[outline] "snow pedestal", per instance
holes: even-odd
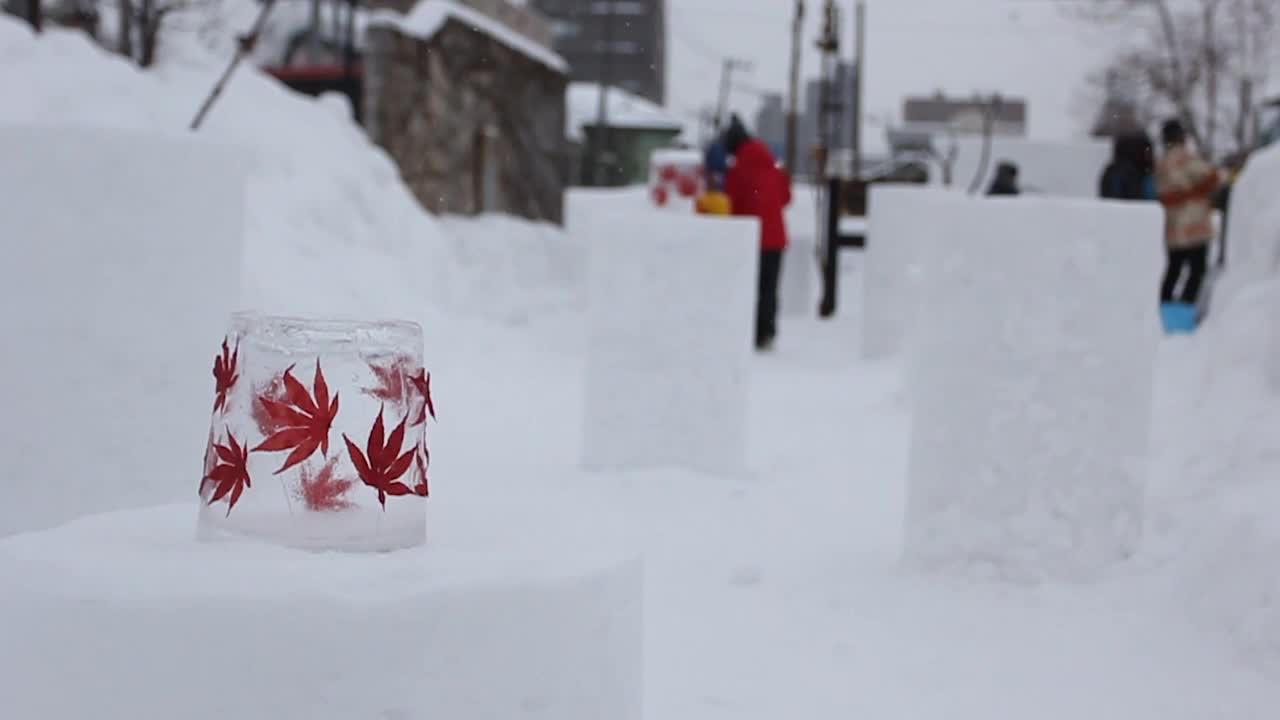
[[[272,317],[243,312],[234,316],[231,329],[214,361],[215,396],[200,496],[199,528],[204,536],[242,535],[300,548],[364,551],[403,548],[425,543],[428,451],[426,440],[427,420],[434,415],[427,373],[423,363],[423,335],[419,325],[405,322],[368,322]]]
[[[758,221],[753,218],[688,216],[654,212],[641,222],[621,223],[606,217],[590,233],[588,270],[589,296],[583,453],[584,465],[593,469],[633,469],[669,465],[716,473],[739,473],[745,466],[746,416],[758,267]]]
[[[0,613],[21,621],[6,623],[0,650],[0,701],[5,717],[62,720],[93,718],[182,718],[186,720],[430,720],[438,718],[593,720],[640,720],[642,707],[642,568],[624,553],[546,542],[540,534],[510,539],[520,553],[499,553],[457,536],[430,550],[419,548],[381,555],[313,553],[247,542],[199,543],[191,537],[190,506],[178,505],[89,517],[52,530],[0,540],[0,577],[6,578]]]
[[[872,360],[892,355],[904,349],[908,341],[910,329],[916,320],[923,248],[930,238],[948,232],[941,220],[951,204],[968,201],[966,196],[947,190],[916,185],[872,184],[870,188],[868,207],[868,232],[863,279],[863,321],[862,354],[865,359]]]
[[[816,240],[811,234],[792,235],[783,259],[779,287],[779,314],[789,316],[806,315],[813,312],[817,305],[816,288],[817,265],[815,260]]]
[[[913,409],[905,554],[909,562],[1016,579],[1087,577],[1128,556],[1138,544],[1143,512],[1144,464],[1150,421],[1154,355],[1159,331],[1155,290],[1162,267],[1160,210],[1154,205],[1022,199],[960,202],[934,218],[947,232],[927,245],[921,307],[908,377]]]
[[[0,392],[9,421],[0,440],[9,480],[0,513],[0,535],[53,525],[80,515],[182,498],[198,468],[206,431],[210,338],[220,337],[239,291],[247,155],[227,146],[181,136],[71,127],[26,128],[0,127],[0,216],[4,223],[5,259],[0,264],[0,328],[6,341],[0,357]]]

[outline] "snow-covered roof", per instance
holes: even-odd
[[[607,111],[607,122],[610,127],[637,129],[654,129],[680,131],[684,129],[684,123],[665,109],[645,99],[615,87],[610,87],[606,95]],[[579,142],[583,137],[583,127],[595,124],[598,117],[600,93],[600,85],[592,83],[571,83],[566,98],[566,137]]]
[[[512,49],[558,72],[566,74],[570,71],[568,64],[560,55],[515,31],[497,20],[475,10],[450,0],[420,0],[409,13],[403,14],[390,10],[379,10],[373,13],[369,20],[369,26],[390,26],[405,34],[428,41],[451,19],[462,23],[497,40]]]

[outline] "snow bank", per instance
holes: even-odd
[[[7,345],[0,359],[6,430],[0,441],[10,480],[0,515],[0,535],[54,524],[84,513],[123,508],[160,498],[190,497],[198,477],[214,383],[209,371],[240,281],[242,232],[248,155],[237,148],[196,138],[69,127],[0,128],[0,210],[10,242],[5,263],[0,263],[0,316]]]
[[[913,410],[906,537],[907,560],[928,567],[955,568],[1017,580],[1047,577],[1079,578],[1094,575],[1133,552],[1139,540],[1143,511],[1144,458],[1150,429],[1152,374],[1158,326],[1154,298],[1161,265],[1159,208],[1133,204],[1019,199],[958,202],[934,217],[948,232],[927,245],[926,277],[909,378]]]
[[[1214,284],[1214,303],[1225,303],[1239,290],[1280,272],[1280,206],[1274,201],[1280,183],[1280,144],[1260,151],[1250,157],[1246,166],[1232,188],[1227,230],[1228,262],[1230,272]]]
[[[939,220],[946,217],[948,204],[965,201],[964,195],[948,190],[909,185],[876,184],[871,186],[868,205],[868,236],[863,277],[863,329],[862,352],[865,359],[876,359],[899,352],[915,319],[922,248],[932,238],[940,234],[949,234],[949,228]]]
[[[1214,319],[1178,350],[1186,366],[1171,381],[1187,389],[1165,413],[1194,419],[1164,440],[1172,457],[1161,492],[1186,538],[1176,555],[1179,583],[1174,592],[1187,603],[1194,619],[1206,629],[1225,638],[1250,663],[1280,674],[1280,566],[1280,529],[1275,525],[1274,510],[1280,503],[1280,456],[1277,452],[1280,405],[1276,390],[1268,385],[1267,333],[1258,331],[1272,321],[1280,296],[1280,276],[1245,288],[1215,312]]]
[[[89,717],[275,720],[294,717],[312,720],[542,717],[560,720],[639,719],[642,715],[642,569],[639,562],[595,546],[559,545],[528,535],[519,540],[520,552],[491,550],[466,537],[430,550],[409,550],[374,557],[311,553],[248,543],[199,543],[192,539],[193,505],[176,505],[87,518],[54,530],[0,540],[0,576],[7,578],[0,613],[23,621],[7,626],[0,650],[0,694],[8,717],[78,720]]]
[[[1082,140],[1063,142],[1009,138],[995,138],[987,167],[979,191],[984,193],[994,177],[996,165],[1002,161],[1010,161],[1019,166],[1019,183],[1025,192],[1074,197],[1096,197],[1099,178],[1111,156],[1111,143],[1099,140]],[[967,189],[981,166],[983,140],[977,136],[957,139],[957,155],[953,169],[955,186],[961,189]],[[943,148],[948,147],[949,140],[940,139]]]
[[[595,469],[632,469],[676,465],[713,473],[741,472],[745,465],[748,380],[758,262],[758,223],[755,219],[679,215],[651,210],[637,218],[633,194],[621,194],[601,204],[589,237],[587,351],[585,371],[584,464]],[[617,222],[624,213],[634,217],[630,223]]]
[[[452,265],[448,241],[435,219],[423,210],[404,185],[393,162],[367,138],[346,112],[321,99],[297,95],[250,67],[241,67],[198,133],[200,137],[245,146],[251,155],[245,217],[245,271],[240,305],[278,314],[342,316],[359,307],[362,314],[395,317],[405,305],[428,303],[466,308],[465,298],[454,304],[448,286]],[[0,93],[17,101],[0,104],[0,124],[72,124],[155,132],[183,133],[225,64],[188,38],[174,37],[159,66],[146,73],[92,43],[80,32],[50,29],[37,38],[8,16],[0,17]]]
[[[1280,319],[1280,238],[1275,197],[1280,184],[1280,147],[1253,156],[1233,190],[1228,228],[1229,248],[1227,271],[1215,287],[1215,310],[1201,330],[1179,349],[1188,366],[1172,381],[1193,389],[1170,411],[1194,419],[1167,441],[1173,453],[1167,492],[1175,516],[1185,528],[1187,549],[1177,555],[1180,585],[1175,589],[1202,627],[1225,638],[1245,661],[1273,676],[1280,676],[1280,533],[1275,520],[1275,508],[1280,506]]]

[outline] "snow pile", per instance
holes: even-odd
[[[0,104],[0,128],[37,124],[60,127],[79,155],[26,172],[2,201],[25,204],[6,217],[31,220],[60,233],[88,227],[87,250],[67,257],[52,236],[48,243],[26,242],[8,270],[21,280],[4,286],[4,307],[30,313],[21,324],[56,327],[74,312],[65,303],[86,304],[102,322],[80,338],[51,333],[30,343],[32,355],[16,352],[9,357],[24,370],[11,377],[33,388],[58,388],[65,380],[65,365],[33,354],[64,339],[67,361],[125,352],[142,359],[127,367],[114,360],[76,371],[81,394],[72,401],[48,404],[47,411],[89,407],[95,431],[70,446],[60,434],[31,436],[23,449],[27,457],[49,456],[48,472],[30,477],[32,495],[0,512],[0,531],[44,526],[81,513],[194,497],[215,385],[210,370],[231,309],[250,309],[272,314],[418,321],[425,327],[428,365],[433,365],[461,325],[441,322],[440,311],[524,321],[529,315],[579,302],[582,253],[559,229],[503,218],[437,220],[422,209],[403,184],[395,166],[351,121],[346,107],[294,94],[248,66],[241,68],[193,141],[185,128],[224,65],[193,42],[168,42],[162,64],[146,73],[91,43],[81,33],[50,28],[37,39],[23,23],[0,15],[0,91],[16,101]],[[196,140],[239,147],[247,177],[242,218],[243,260],[226,248],[235,211],[222,211],[225,161],[211,161],[205,178],[195,156],[177,150]],[[140,315],[141,299],[106,282],[102,267],[114,267],[118,259],[132,259],[140,269],[172,263],[191,272],[141,278],[131,286],[154,291]],[[140,176],[137,194],[122,192],[128,186],[117,167],[148,168],[172,156],[173,171],[165,182]],[[133,317],[163,317],[182,311],[191,334],[166,323],[135,332]],[[62,282],[36,287],[22,268],[60,264]],[[100,145],[78,141],[80,125],[109,131]],[[107,199],[117,199],[125,220],[101,221]],[[56,479],[75,483],[37,496],[34,484]],[[139,428],[118,418],[147,418],[149,441],[140,443]],[[96,475],[121,478],[123,489],[82,476],[92,466]],[[158,447],[151,471],[140,473],[147,447]],[[128,220],[137,226],[108,234],[92,227],[113,228]],[[170,206],[188,212],[185,224],[167,212]],[[227,262],[241,270],[228,285]]]
[[[1019,168],[1019,184],[1024,192],[1073,197],[1096,197],[1099,178],[1111,156],[1111,146],[1109,142],[1098,140],[1052,141],[997,137],[993,139],[990,156],[979,190],[984,194],[994,177],[996,166],[1003,161],[1014,162]],[[953,169],[953,177],[957,187],[967,189],[981,166],[983,141],[980,137],[958,138],[956,143],[957,155]],[[949,140],[938,139],[944,149],[949,147]]]
[[[7,578],[0,613],[23,621],[7,625],[0,651],[0,692],[6,717],[83,720],[89,707],[100,717],[274,720],[281,718],[555,718],[559,720],[640,719],[642,715],[643,567],[627,555],[593,545],[508,536],[501,551],[488,550],[476,535],[455,534],[442,546],[371,557],[306,552],[249,543],[199,543],[191,537],[192,506],[178,505],[89,517],[59,528],[0,540],[0,576]],[[69,677],[76,677],[74,692],[57,691]]]
[[[428,302],[447,303],[451,298],[446,285],[453,264],[440,225],[419,205],[401,181],[396,166],[351,122],[347,108],[292,93],[250,68],[241,68],[198,132],[201,137],[245,146],[251,154],[245,218],[245,273],[241,305],[280,314],[344,315],[355,307],[375,317],[395,317],[405,307]],[[0,104],[0,124],[84,125],[155,132],[183,133],[225,64],[195,45],[169,44],[167,61],[145,73],[72,31],[50,30],[38,38],[12,19],[0,17],[0,92],[21,101]],[[342,253],[345,262],[334,262],[335,253]]]
[[[1274,515],[1280,504],[1280,325],[1275,308],[1280,307],[1280,240],[1275,195],[1280,185],[1280,147],[1253,156],[1233,191],[1230,214],[1228,271],[1215,287],[1215,312],[1197,334],[1175,348],[1180,358],[1170,383],[1196,391],[1173,399],[1163,413],[1190,420],[1182,427],[1173,426],[1164,442],[1174,451],[1167,470],[1170,512],[1185,531],[1179,545],[1188,548],[1177,555],[1181,569],[1179,595],[1189,600],[1194,617],[1205,627],[1224,635],[1248,662],[1280,675],[1280,529]]]
[[[1163,440],[1171,452],[1163,485],[1156,488],[1165,498],[1181,532],[1171,553],[1182,571],[1177,595],[1188,600],[1194,617],[1207,628],[1226,636],[1246,659],[1280,674],[1280,568],[1280,530],[1275,521],[1275,508],[1280,505],[1280,437],[1280,398],[1267,379],[1269,333],[1261,329],[1272,323],[1280,296],[1280,277],[1242,289],[1195,337],[1175,347],[1181,361],[1169,384],[1195,389],[1167,402],[1161,413],[1185,421],[1167,431]]]
[[[208,411],[214,401],[210,369],[240,282],[242,225],[248,158],[240,149],[193,138],[110,130],[0,127],[0,213],[11,241],[6,261],[0,264],[0,323],[7,342],[0,364],[7,421],[0,445],[10,479],[6,501],[0,509],[0,535],[57,524],[85,512],[126,508],[157,497],[194,497]]]
[[[524,325],[533,318],[570,308],[579,309],[583,301],[585,250],[581,237],[551,224],[533,222],[507,215],[488,215],[480,217],[444,216],[438,222],[447,235],[453,260],[462,274],[455,284],[458,295],[466,298],[466,306],[456,309],[513,325]],[[566,206],[574,202],[572,191],[566,198]]]
[[[747,404],[758,259],[758,221],[753,218],[687,216],[650,210],[641,222],[619,223],[616,219],[634,203],[634,193],[621,193],[601,204],[590,231],[583,463],[593,469],[637,469],[673,465],[714,473],[736,473],[745,468]]]
[[[1157,206],[1019,198],[971,201],[935,209],[934,219],[947,232],[927,244],[924,285],[908,382],[913,406],[905,555],[913,563],[1016,580],[1077,579],[1096,575],[1134,552],[1140,539],[1156,333],[1154,286],[1161,267],[1158,245],[1161,217]]]
[[[1277,184],[1280,180],[1280,144],[1258,152],[1250,157],[1246,166],[1232,188],[1227,231],[1227,249],[1230,272],[1214,285],[1214,301],[1220,303],[1229,299],[1235,291],[1280,273],[1280,206],[1275,201]]]
[[[949,228],[938,220],[946,217],[947,203],[965,202],[965,196],[952,191],[911,185],[876,184],[871,186],[868,205],[868,235],[863,276],[863,325],[862,354],[865,359],[876,359],[891,355],[903,348],[916,315],[923,247],[938,234],[949,234]]]

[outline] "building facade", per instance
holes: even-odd
[[[428,35],[413,34],[393,25],[373,25],[367,30],[364,60],[364,124],[371,139],[387,151],[397,165],[406,184],[425,208],[436,214],[502,213],[559,224],[563,222],[564,192],[568,171],[568,145],[565,139],[567,72],[562,60],[549,51],[527,53],[509,41],[506,26],[478,22],[478,17],[450,17]]]
[[[573,81],[599,83],[622,88],[633,94],[660,105],[666,104],[666,0],[529,0],[528,5],[548,19],[555,49],[569,63]]]

